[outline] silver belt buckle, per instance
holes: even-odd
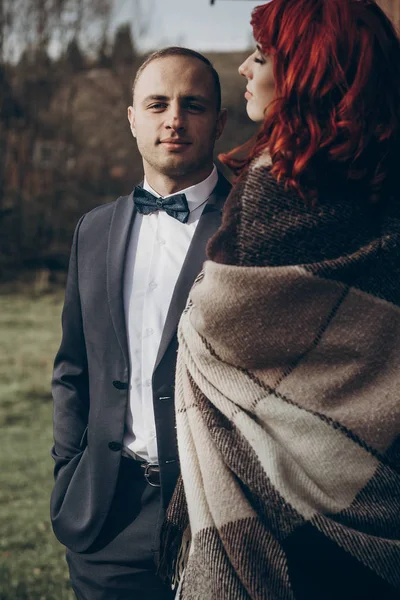
[[[145,464],[147,465],[142,465],[145,470],[144,475],[148,484],[153,487],[160,487],[161,484],[152,482],[150,478],[151,478],[152,473],[151,473],[150,469],[155,467],[159,470],[154,472],[157,472],[159,477],[160,470],[158,465],[153,465],[149,463]]]

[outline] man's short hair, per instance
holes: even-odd
[[[214,84],[216,96],[217,108],[218,113],[221,109],[221,88],[219,75],[209,60],[204,56],[196,51],[186,48],[173,46],[162,49],[155,52],[150,55],[139,68],[137,72],[133,83],[132,90],[133,96],[137,82],[141,74],[150,63],[158,59],[174,56],[180,56],[198,59],[204,63],[207,67],[212,76]]]

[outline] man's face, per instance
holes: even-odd
[[[173,181],[193,176],[194,180],[205,173],[204,178],[208,175],[212,165],[215,140],[221,135],[226,119],[225,111],[217,112],[216,96],[213,78],[206,65],[196,58],[177,56],[170,56],[154,60],[144,70],[137,81],[134,93],[133,106],[128,108],[128,117],[133,135],[137,140],[138,148],[142,156],[146,176],[163,174]]]

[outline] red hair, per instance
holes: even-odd
[[[255,139],[219,158],[239,176],[257,155],[268,149],[272,160],[272,172],[278,180],[283,179],[287,185],[316,200],[320,186],[327,182],[360,181],[364,186],[368,198],[375,201],[389,194],[400,163],[400,41],[390,21],[373,0],[274,0],[253,10],[251,22],[255,39],[265,55],[272,55],[276,92],[274,101],[269,105],[262,128]]]

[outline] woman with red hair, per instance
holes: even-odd
[[[209,243],[206,263],[191,292],[180,326],[176,390],[177,430],[182,474],[165,523],[164,538],[176,581],[185,567],[177,598],[198,600],[392,600],[400,598],[400,198],[397,172],[400,159],[400,42],[390,22],[373,0],[274,0],[255,9],[251,18],[257,50],[239,67],[247,81],[246,96],[249,118],[262,123],[258,136],[249,143],[221,158],[237,174],[237,181],[225,206],[221,228]]]

